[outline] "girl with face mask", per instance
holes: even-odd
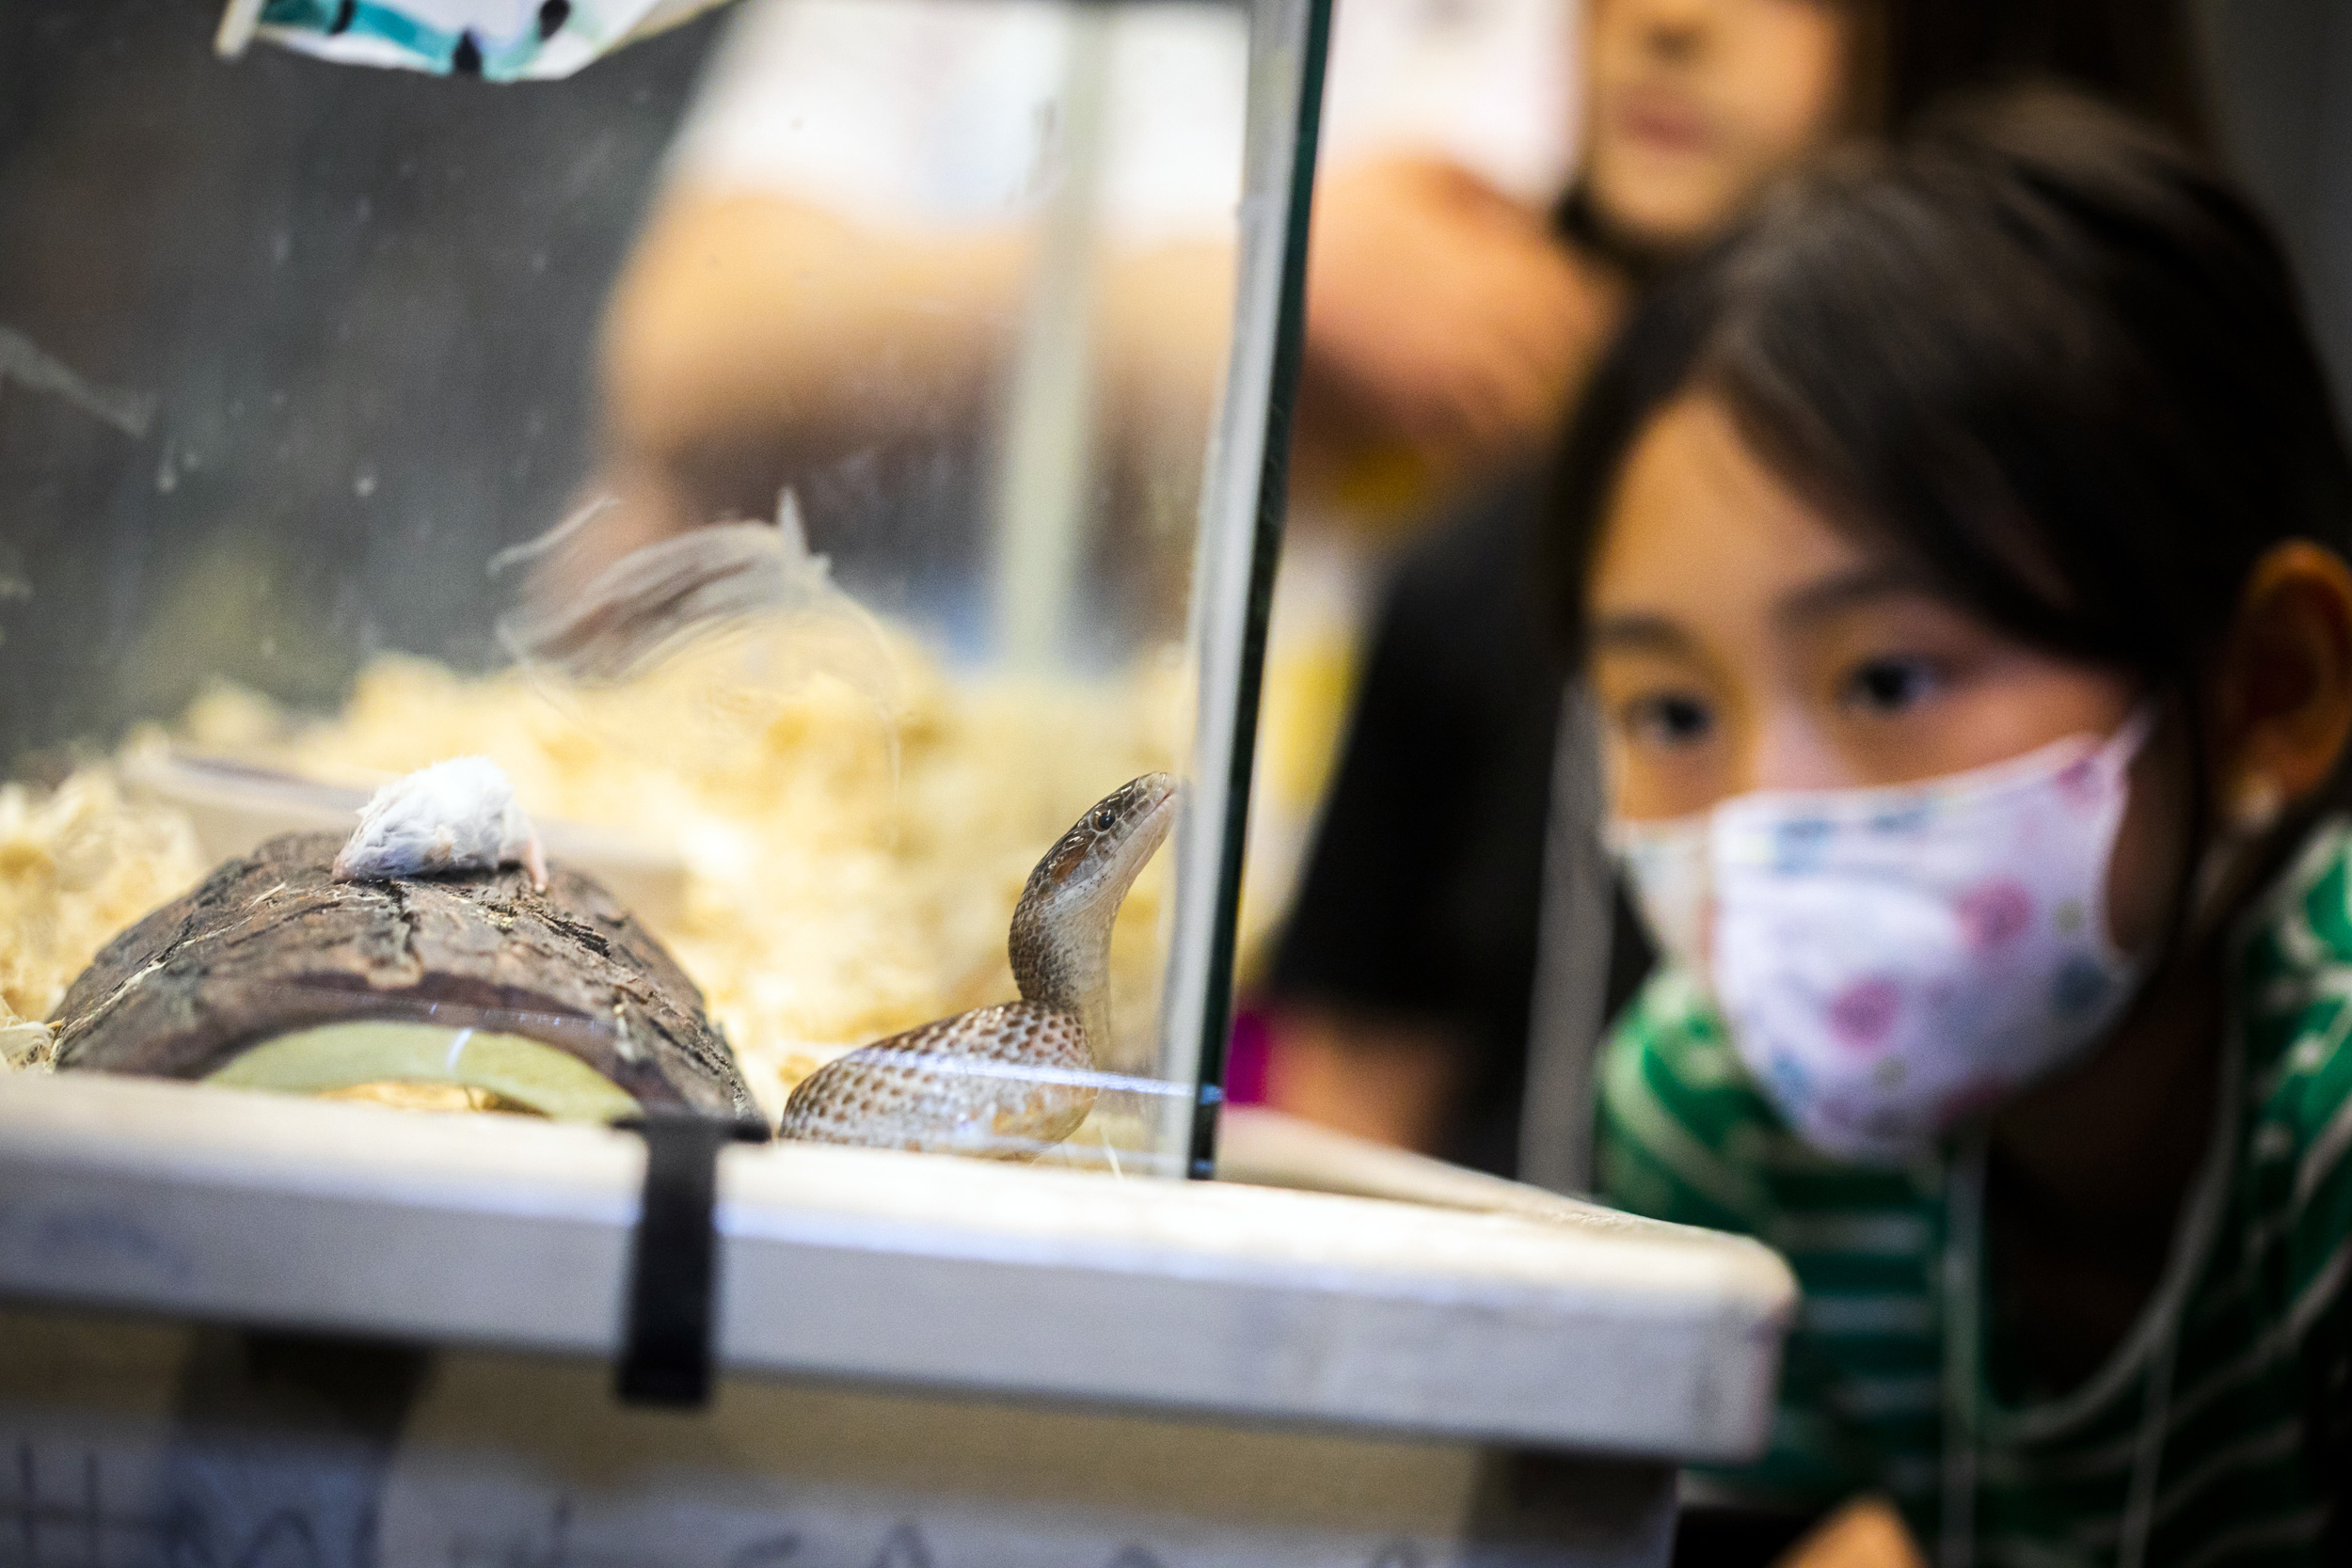
[[[1879,1492],[1940,1561],[2148,1565],[2346,1561],[2352,1518],[2352,818],[2338,815],[2352,705],[2352,470],[2276,246],[2227,184],[2173,144],[2076,99],[2039,95],[1936,122],[1891,151],[1836,163],[1772,198],[1740,235],[1655,294],[1593,383],[1551,501],[1575,641],[1603,713],[1611,831],[1665,962],[1618,1024],[1600,1063],[1600,1186],[1623,1208],[1755,1234],[1787,1252],[1804,1289],[1770,1455],[1721,1482],[1744,1497],[1808,1510]]]
[[[2179,0],[1582,0],[1581,169],[1549,221],[1421,164],[1373,165],[1318,185],[1295,464],[1302,475],[1419,473],[1411,498],[1454,494],[1459,509],[1400,559],[1377,611],[1335,777],[1264,990],[1275,1038],[1266,1090],[1276,1105],[1353,1132],[1556,1185],[1581,1183],[1582,1159],[1566,1151],[1539,1083],[1533,1126],[1522,1117],[1561,673],[1549,657],[1531,573],[1540,464],[1625,310],[1662,272],[1721,234],[1772,180],[1845,142],[1899,135],[1941,98],[2025,79],[2061,81],[2196,136],[2196,77]],[[1573,1028],[1580,1056],[1600,1020],[1587,1014]]]

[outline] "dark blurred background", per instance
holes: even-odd
[[[2300,270],[2316,335],[2334,372],[2340,418],[2352,409],[2352,8],[2337,0],[2202,0],[2201,20],[2215,122],[2225,156],[2276,225]]]

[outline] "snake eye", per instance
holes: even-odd
[[[1093,818],[1093,827],[1099,832],[1108,832],[1117,823],[1117,815],[1112,809],[1105,807],[1096,812]]]

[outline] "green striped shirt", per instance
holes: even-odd
[[[1787,1255],[1804,1291],[1799,1321],[1788,1347],[1771,1449],[1755,1466],[1713,1478],[1748,1496],[1815,1507],[1872,1488],[1894,1496],[1932,1556],[2021,1568],[2141,1562],[2151,1568],[2321,1563],[2352,1558],[2352,1315],[2344,1284],[2352,1238],[2352,824],[2325,827],[2246,924],[2232,974],[2233,1012],[2213,1149],[2185,1203],[2164,1280],[2107,1364],[2073,1393],[2044,1403],[2004,1405],[1982,1379],[1981,1301],[1975,1214],[1982,1187],[1959,1151],[1899,1172],[1834,1163],[1801,1145],[1756,1090],[1698,987],[1672,971],[1652,980],[1604,1047],[1600,1091],[1601,1186],[1610,1200],[1631,1212],[1756,1235]]]

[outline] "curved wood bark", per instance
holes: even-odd
[[[590,878],[557,865],[543,894],[518,867],[487,874],[338,883],[328,874],[340,834],[286,834],[216,868],[197,890],[123,930],[76,980],[55,1014],[58,1069],[194,1079],[207,1076],[251,1044],[297,1029],[355,1019],[392,1019],[521,1035],[570,1053],[646,1105],[678,1106],[728,1117],[758,1114],[730,1047],[706,1015],[700,991],[656,940]]]

